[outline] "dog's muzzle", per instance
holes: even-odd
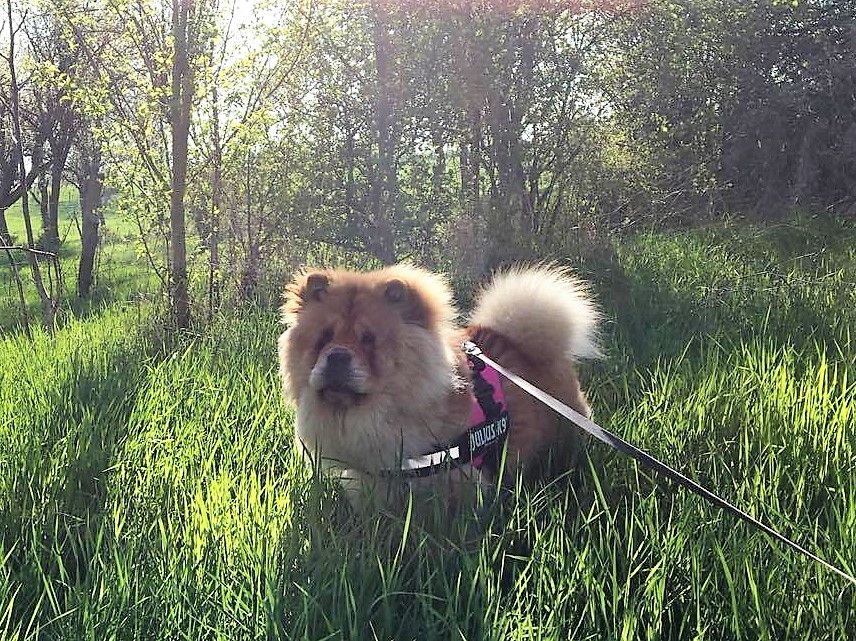
[[[351,352],[345,348],[341,348],[337,347],[330,350],[327,355],[326,360],[326,364],[323,371],[323,388],[327,390],[336,391],[347,391],[351,389],[351,384],[353,376],[352,366],[353,360],[353,356]]]
[[[324,399],[337,405],[352,405],[359,401],[366,393],[365,387],[366,377],[365,372],[356,362],[353,352],[346,347],[334,346],[325,353],[317,362],[310,375],[310,384]]]

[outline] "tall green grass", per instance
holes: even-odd
[[[856,631],[856,588],[598,444],[592,444],[578,481],[520,488],[476,524],[465,514],[443,529],[404,514],[364,519],[353,514],[328,484],[301,465],[291,449],[293,410],[280,400],[274,342],[280,329],[273,311],[246,309],[217,319],[203,334],[164,338],[155,318],[136,307],[115,307],[35,339],[9,338],[0,343],[0,638],[17,639],[797,639],[846,639]],[[852,228],[815,223],[763,230],[741,227],[641,236],[621,243],[597,271],[597,289],[612,320],[605,328],[609,359],[582,370],[599,422],[661,457],[853,573],[856,569],[856,350],[852,336],[856,266]]]

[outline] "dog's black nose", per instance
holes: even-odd
[[[345,348],[336,347],[336,348],[331,349],[327,357],[327,367],[339,368],[340,367],[346,367],[350,366],[352,358],[351,352]]]
[[[351,372],[352,354],[347,348],[335,347],[330,350],[327,356],[324,372],[325,387],[333,389],[347,387],[351,377]]]

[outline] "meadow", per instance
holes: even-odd
[[[400,515],[368,520],[352,515],[332,487],[301,465],[292,448],[292,408],[280,399],[274,344],[280,330],[276,310],[247,305],[180,336],[165,331],[156,306],[146,302],[153,285],[119,232],[103,249],[111,270],[102,271],[97,305],[67,317],[53,336],[38,330],[31,342],[16,329],[11,291],[0,300],[0,571],[0,639],[844,639],[856,636],[856,588],[598,443],[592,443],[577,482],[521,487],[497,510],[482,516],[483,535],[462,542],[457,522],[445,532]],[[656,455],[845,569],[856,573],[856,238],[854,224],[824,219],[802,219],[761,227],[735,222],[704,229],[642,233],[569,261],[591,280],[606,312],[604,361],[581,369],[599,423]],[[63,256],[70,266],[75,252],[72,228]]]
[[[78,263],[81,250],[79,202],[76,188],[70,185],[61,188],[58,215],[61,244],[58,253],[64,294],[63,301],[67,313],[79,318],[100,310],[106,305],[152,299],[157,289],[158,279],[146,266],[146,261],[136,240],[138,233],[136,224],[118,213],[112,204],[105,207],[104,222],[100,228],[103,240],[96,255],[96,280],[93,295],[83,300],[76,297]],[[5,252],[0,254],[0,331],[16,331],[22,324],[17,287]],[[28,262],[24,253],[16,251],[11,255],[18,267],[25,293],[29,318],[37,324],[40,318],[39,298],[33,285]],[[19,200],[5,212],[14,246],[26,243],[26,234],[21,211],[21,204]],[[37,241],[42,230],[37,203],[30,202],[34,237]]]

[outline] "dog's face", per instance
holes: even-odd
[[[405,283],[393,278],[386,281],[326,272],[314,272],[299,278],[289,288],[286,313],[294,314],[294,322],[288,334],[290,371],[289,377],[296,399],[307,386],[323,402],[333,407],[344,409],[370,401],[389,376],[394,372],[398,348],[405,323],[419,324],[424,322],[425,313],[418,296],[409,291]]]
[[[437,352],[444,352],[443,334],[454,313],[446,284],[436,276],[411,267],[400,266],[369,273],[330,271],[309,272],[298,277],[287,287],[284,318],[290,326],[280,341],[281,366],[287,393],[300,403],[311,393],[314,401],[331,410],[346,411],[352,408],[370,406],[391,395],[397,395],[408,386],[419,387],[426,385],[423,369],[436,365]],[[406,402],[406,396],[395,400]]]

